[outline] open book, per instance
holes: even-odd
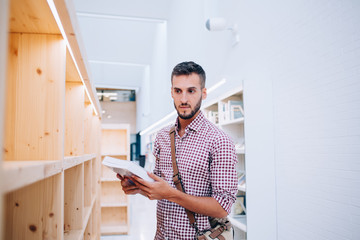
[[[125,176],[131,177],[131,176],[135,175],[145,180],[150,182],[154,182],[154,180],[148,176],[146,170],[140,166],[130,161],[117,159],[107,156],[103,159],[102,163],[103,165],[108,167],[112,169],[114,172],[119,174],[124,177]]]

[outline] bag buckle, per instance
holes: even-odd
[[[173,176],[173,181],[175,184],[176,185],[181,182],[181,175],[180,177],[179,173],[175,174]]]

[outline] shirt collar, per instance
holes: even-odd
[[[205,117],[201,110],[200,111],[198,115],[186,128],[187,128],[196,132],[197,131],[198,131],[203,124],[203,123],[205,119]],[[175,127],[177,131],[178,130],[179,122],[178,124],[179,118],[178,116],[175,123]]]

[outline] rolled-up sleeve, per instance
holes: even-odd
[[[213,150],[211,153],[210,178],[212,189],[212,197],[215,198],[227,213],[230,214],[232,204],[236,201],[237,185],[237,173],[236,168],[237,158],[235,153],[235,149],[234,145],[232,141],[228,136],[224,135],[220,135],[213,144]]]

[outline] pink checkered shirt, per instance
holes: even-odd
[[[230,213],[232,204],[236,201],[237,181],[236,167],[237,159],[233,142],[223,131],[219,129],[205,118],[201,111],[198,116],[186,127],[184,137],[180,137],[178,133],[178,120],[175,124],[176,128],[175,142],[176,156],[179,170],[186,193],[195,196],[210,196],[216,199],[225,210]],[[178,204],[165,200],[159,200],[157,204],[157,229],[155,239],[160,240],[169,239],[167,240],[194,239],[196,231],[190,224],[184,208]],[[159,131],[155,140],[153,153],[156,158],[156,163],[154,171],[155,175],[162,176],[174,189],[171,153],[170,137],[169,132],[172,126],[168,126]],[[196,214],[197,223],[200,231],[210,228],[208,217],[200,214]]]

